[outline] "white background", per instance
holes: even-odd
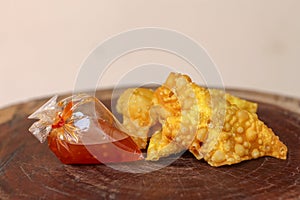
[[[300,0],[228,0],[224,1],[208,0],[195,0],[181,1],[177,0],[149,1],[135,0],[121,1],[86,1],[71,0],[65,1],[51,0],[29,0],[23,1],[1,0],[0,8],[0,107],[44,96],[72,91],[81,65],[90,52],[99,44],[107,38],[124,31],[139,27],[160,27],[176,30],[194,39],[205,48],[220,70],[225,86],[239,88],[243,88],[282,94],[296,97],[300,97],[300,80],[299,76],[300,68]],[[130,67],[150,62],[163,63],[169,66],[180,67],[185,66],[185,62],[174,56],[163,52],[146,51],[133,53],[122,58],[114,63],[110,71],[98,85],[99,88],[112,85],[121,72]]]

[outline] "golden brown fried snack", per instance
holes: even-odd
[[[266,155],[286,160],[287,148],[272,131],[262,122],[258,118],[256,114],[257,107],[256,103],[250,102],[228,94],[221,90],[203,88],[192,82],[188,76],[180,74],[171,73],[163,85],[147,95],[145,95],[146,91],[134,93],[132,89],[124,93],[121,97],[118,103],[118,111],[124,115],[124,124],[134,135],[136,140],[141,147],[145,147],[147,143],[146,137],[150,127],[158,121],[162,126],[161,130],[155,132],[150,140],[147,152],[147,160],[156,160],[188,149],[198,159],[204,158],[212,166],[230,165],[232,164]],[[139,110],[142,107],[151,108],[150,112],[148,109]],[[142,114],[136,114],[137,110]],[[148,121],[144,124],[138,123]],[[141,116],[147,116],[146,119]]]
[[[248,111],[252,113],[256,113],[257,111],[257,103],[251,102],[240,98],[232,95],[228,93],[225,94],[225,95],[227,102],[228,100],[230,104],[234,104],[241,109],[247,110]],[[215,95],[224,95],[224,91],[222,90],[213,89],[209,89],[210,94]]]
[[[193,83],[188,76],[174,73],[171,73],[163,86],[159,87],[154,94],[152,111],[157,115],[162,126],[162,130],[153,135],[149,142],[147,160],[157,160],[160,158],[188,149],[196,136],[201,137],[203,141],[207,135],[201,135],[206,128],[209,121],[211,110],[209,106],[210,102],[210,95],[208,90]],[[199,143],[194,144],[200,148]]]
[[[176,154],[187,148],[183,148],[181,144],[174,142],[173,142],[168,138],[164,135],[163,135],[161,130],[159,131],[157,131],[151,138],[151,142],[150,142],[148,147],[146,160],[156,161],[163,157],[166,157],[172,154]]]
[[[231,165],[246,160],[255,159],[264,156],[270,156],[281,159],[286,159],[287,152],[287,148],[272,131],[271,129],[266,126],[263,122],[259,120],[256,114],[239,108],[238,107],[227,102],[225,122],[221,132],[215,130],[215,128],[209,128],[208,133],[208,137],[200,149],[200,153],[204,155],[204,159],[212,166]]]
[[[249,108],[252,112],[256,112],[257,105],[254,103],[246,101],[225,93],[223,91],[214,89],[210,90],[199,86],[191,81],[189,77],[185,75],[175,73],[171,73],[164,84],[154,92],[152,112],[162,125],[162,130],[157,132],[150,140],[148,151],[147,160],[157,160],[160,158],[188,149],[199,159],[203,158],[203,156],[200,152],[201,144],[206,139],[209,121],[212,116],[211,103],[212,105],[212,97],[217,103],[221,102],[223,96],[223,103],[226,103],[225,98],[233,102],[242,107]]]
[[[150,140],[148,149],[147,160],[157,160],[162,157],[165,157],[170,155],[187,149],[192,140],[197,128],[198,120],[199,116],[197,100],[195,97],[195,93],[190,80],[188,76],[182,76],[178,74],[171,73],[165,84],[160,87],[154,92],[153,103],[151,111],[153,117],[157,119],[162,125],[162,129],[154,134]]]
[[[119,97],[117,104],[117,112],[123,115],[123,124],[132,138],[137,144],[140,149],[145,149],[147,145],[148,132],[150,128],[154,122],[150,116],[150,109],[152,105],[153,92],[151,89],[141,88],[132,88],[127,90]]]

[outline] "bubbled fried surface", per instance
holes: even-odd
[[[162,124],[162,129],[161,134],[165,140],[161,142],[151,140],[148,149],[147,160],[154,160],[188,149],[198,160],[204,157],[200,150],[203,142],[206,140],[208,131],[208,125],[211,120],[212,114],[211,103],[212,105],[212,98],[218,96],[215,101],[223,103],[220,99],[224,96],[230,102],[248,110],[255,112],[257,108],[256,104],[225,93],[221,90],[213,89],[209,90],[198,85],[192,82],[188,76],[174,73],[171,73],[164,84],[154,92],[153,105],[154,112]],[[168,145],[172,143],[177,145]]]
[[[213,138],[217,136],[221,130],[220,126],[221,128],[224,124],[223,123],[224,119],[225,121],[226,103],[230,105],[235,105],[239,108],[247,110],[247,111],[255,113],[257,109],[257,104],[231,95],[222,90],[212,89],[207,89],[194,84],[196,92],[202,120],[201,121],[202,123],[198,125],[196,136],[192,143],[189,147],[189,151],[199,160],[203,158],[203,155],[207,152],[203,149],[202,144],[207,141],[211,146],[214,142]],[[209,126],[218,127],[214,129],[216,130],[211,130],[209,135],[208,132]]]
[[[257,103],[251,102],[232,95],[227,93],[225,93],[225,97],[227,101],[231,104],[234,104],[241,109],[246,110],[252,113],[256,113],[257,111],[257,107],[258,107]],[[213,89],[209,89],[209,91],[211,94],[218,95],[223,95],[221,94],[225,92],[222,90]]]
[[[231,95],[221,90],[211,89],[204,88],[192,82],[188,76],[176,73],[171,73],[163,85],[159,87],[149,95],[141,95],[144,93],[134,93],[132,89],[124,93],[118,102],[119,112],[123,114],[125,126],[133,132],[136,130],[139,133],[133,133],[135,141],[142,147],[146,147],[147,141],[145,138],[150,127],[157,123],[161,123],[161,129],[155,132],[151,138],[148,146],[146,159],[154,161],[166,156],[188,150],[199,160],[203,158],[212,166],[231,165],[245,160],[254,159],[263,156],[271,156],[282,159],[286,159],[287,148],[272,131],[263,122],[259,120],[256,114],[257,108],[257,104]],[[141,106],[151,108],[142,110],[141,115],[137,114]],[[139,123],[147,121],[142,117],[147,115],[148,123]],[[136,103],[136,99],[141,102]],[[130,98],[127,96],[134,96]]]
[[[189,77],[173,73],[171,73],[164,84],[155,91],[153,101],[152,114],[158,118],[158,120],[162,125],[162,129],[151,137],[147,153],[147,160],[156,160],[187,149],[194,137],[200,119],[199,116],[199,109],[195,92],[193,85]]]
[[[286,159],[287,152],[287,148],[279,139],[270,128],[267,127],[263,122],[258,119],[257,114],[238,108],[238,107],[227,102],[225,122],[222,130],[213,140],[212,145],[208,144],[201,149],[204,154],[204,158],[210,165],[214,166],[229,165],[241,162],[241,161],[253,159],[264,156],[270,156],[281,159]],[[215,130],[210,129],[208,134],[209,134]]]
[[[127,129],[128,133],[136,143],[140,149],[145,149],[147,145],[147,141],[149,129],[153,125],[154,121],[152,119],[150,115],[150,109],[152,105],[153,93],[152,89],[140,88],[130,88],[123,93],[118,100],[117,105],[117,112],[123,115],[123,126]]]
[[[178,153],[183,150],[182,146],[174,141],[171,140],[164,135],[163,136],[162,131],[156,131],[151,138],[151,142],[149,143],[146,160],[156,161],[158,160],[162,157],[166,157],[172,154]]]

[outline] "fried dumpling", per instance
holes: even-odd
[[[150,109],[152,105],[153,90],[145,88],[130,88],[123,93],[118,100],[117,105],[117,112],[123,115],[123,124],[131,138],[134,140],[140,149],[145,149],[147,145],[148,132],[150,128],[154,123],[150,115]]]
[[[153,105],[151,109],[152,116],[157,119],[162,125],[162,129],[158,131],[151,137],[147,152],[147,160],[157,160],[163,157],[186,150],[191,143],[195,134],[196,133],[200,118],[199,107],[193,85],[189,77],[178,74],[171,73],[165,83],[160,87],[155,90],[153,100]]]
[[[212,166],[230,165],[246,160],[254,159],[263,156],[272,156],[281,159],[286,159],[287,153],[287,148],[279,139],[272,130],[259,120],[256,113],[257,109],[257,104],[231,95],[222,90],[205,88],[193,83],[189,76],[176,73],[170,73],[165,83],[153,91],[149,89],[140,88],[127,90],[121,96],[118,102],[117,109],[123,116],[123,123],[140,148],[146,148],[150,128],[157,124],[161,125],[160,129],[155,132],[151,137],[147,150],[147,160],[155,161],[173,154],[188,150],[199,160],[203,158]]]
[[[148,151],[147,160],[157,160],[160,158],[189,149],[194,154],[197,159],[203,158],[202,154],[199,150],[207,137],[209,123],[212,117],[212,106],[215,101],[218,105],[218,112],[220,112],[220,103],[226,104],[226,100],[243,108],[247,109],[251,112],[256,112],[257,104],[244,100],[226,93],[222,90],[210,89],[209,90],[194,83],[191,80],[188,76],[177,73],[171,73],[164,84],[154,92],[152,108],[152,112],[162,125],[162,130],[157,132],[150,140]],[[159,137],[162,140],[158,140]]]
[[[200,149],[200,153],[204,155],[204,159],[212,166],[231,165],[246,160],[255,159],[264,156],[270,156],[281,159],[286,159],[287,153],[287,148],[279,139],[270,128],[267,127],[263,122],[258,119],[257,114],[238,108],[238,107],[227,102],[225,122],[221,132],[213,127],[208,129],[208,136]]]

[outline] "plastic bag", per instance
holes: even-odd
[[[66,164],[94,164],[103,163],[126,162],[139,160],[143,159],[142,153],[138,147],[126,132],[120,123],[102,103],[97,98],[84,94],[74,95],[57,102],[57,96],[55,96],[35,112],[28,117],[31,119],[40,119],[32,125],[28,130],[41,142],[48,141],[48,146],[61,161]]]

